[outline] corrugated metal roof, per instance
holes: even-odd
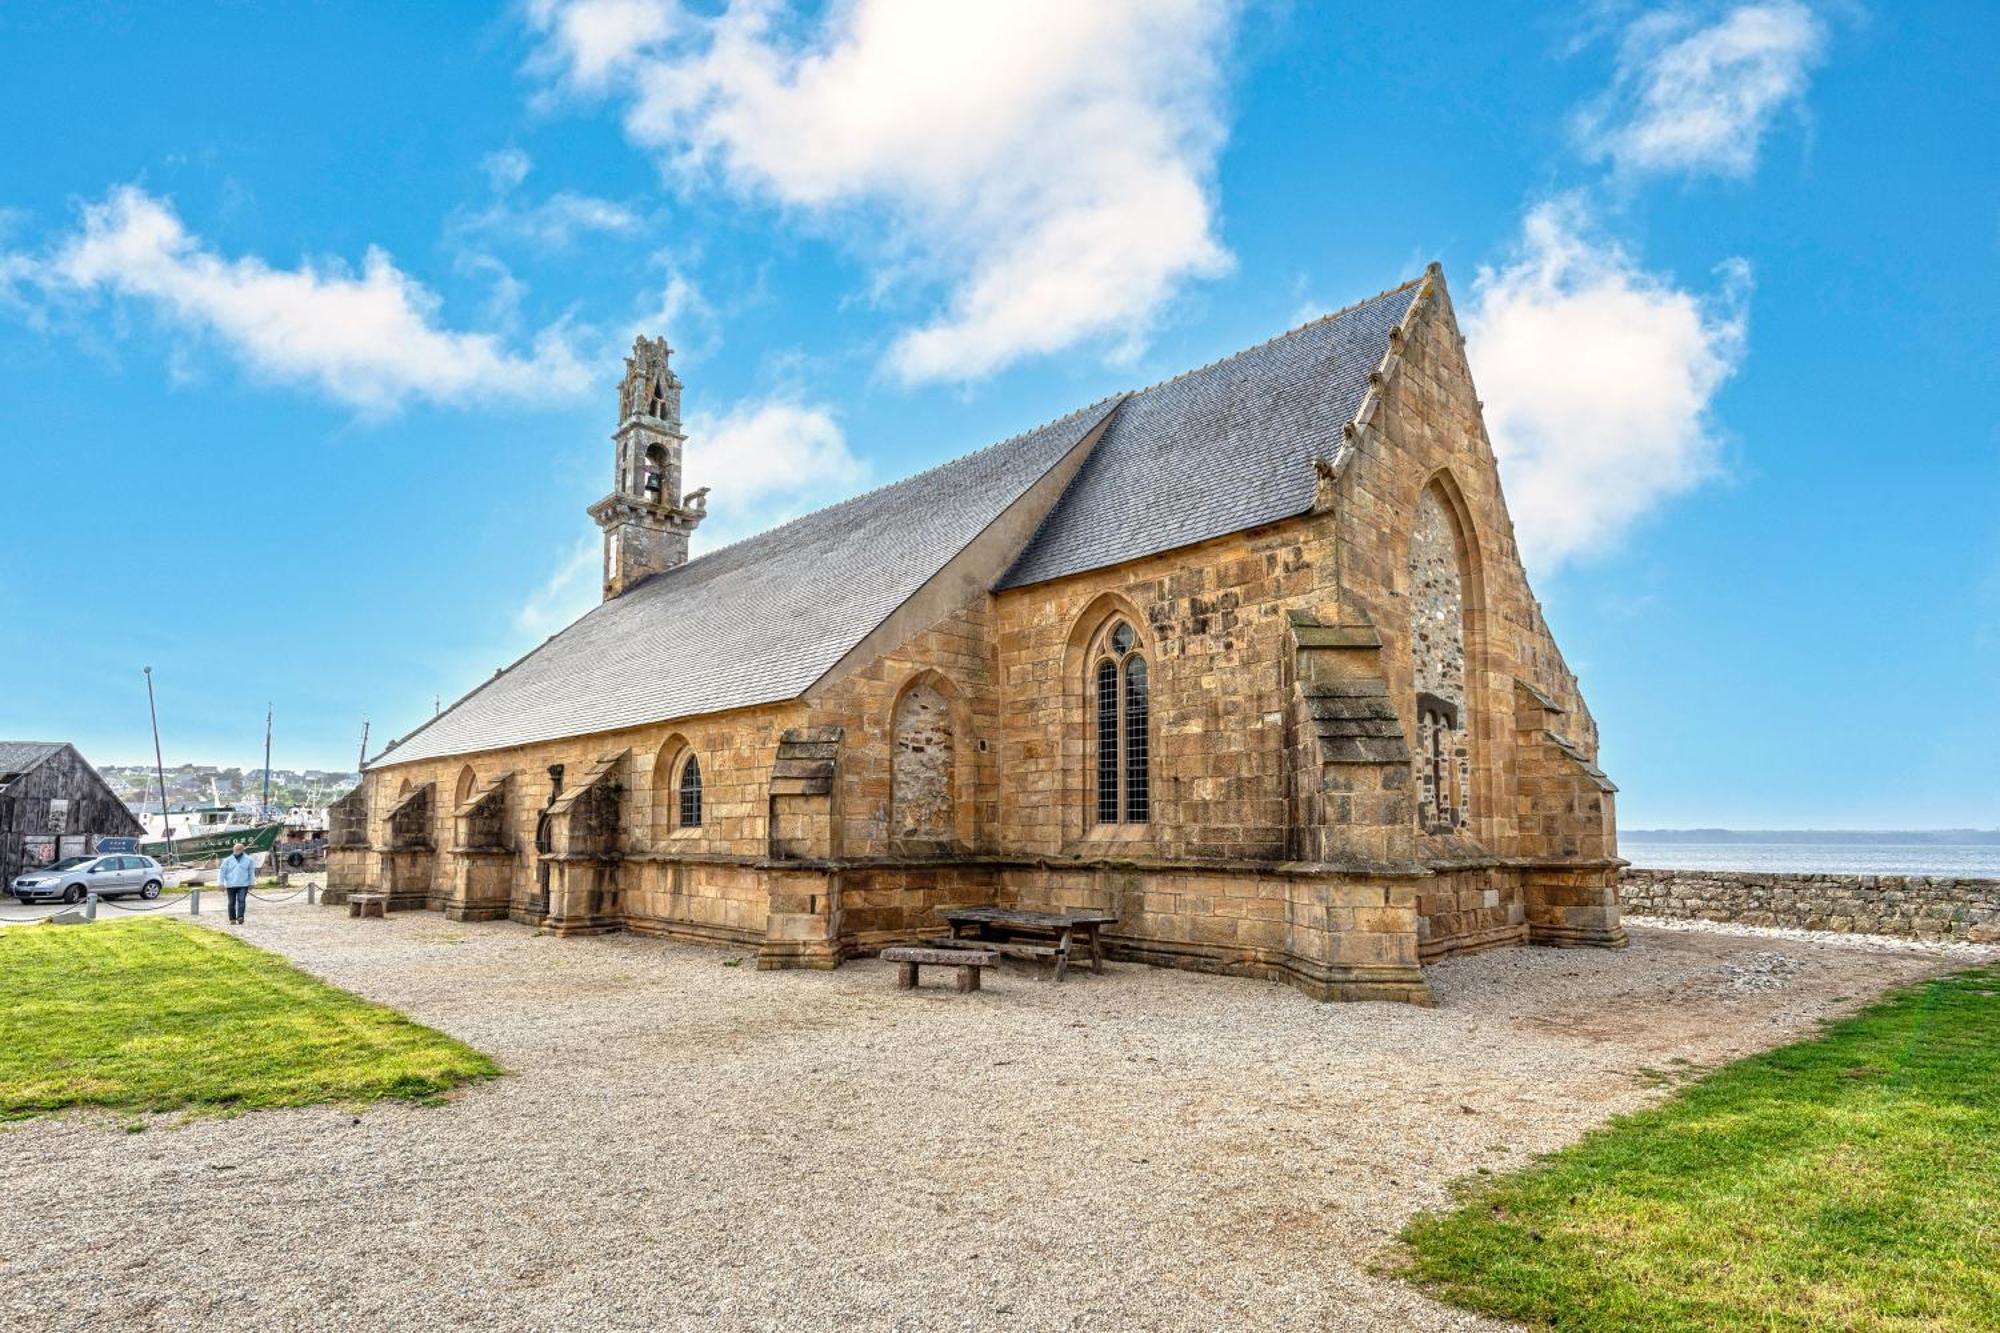
[[[1390,328],[1401,322],[1415,298],[1419,279],[1255,347],[1128,397],[1063,496],[999,586],[1016,587],[1115,564],[1301,514],[1314,503],[1316,456],[1331,457],[1364,398],[1368,376],[1385,357]]]
[[[1082,440],[1113,405],[1108,398],[1023,435],[709,553],[648,579],[595,609],[374,759],[393,763],[504,747],[795,698],[818,679]]]

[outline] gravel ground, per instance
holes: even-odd
[[[420,912],[367,923],[297,904],[252,910],[247,938],[492,1053],[514,1072],[436,1107],[306,1108],[206,1121],[154,1116],[146,1133],[121,1132],[127,1117],[69,1115],[0,1132],[0,1327],[25,1329],[1276,1328],[1491,1329],[1371,1270],[1411,1211],[1444,1202],[1451,1178],[1520,1164],[1614,1113],[1652,1101],[1679,1075],[1801,1035],[1889,986],[1995,954],[1638,927],[1626,952],[1507,949],[1432,967],[1439,1008],[1314,1004],[1281,985],[1121,965],[1056,986],[1009,967],[974,996],[952,993],[945,973],[914,994],[895,991],[891,966],[870,961],[829,973],[759,973],[737,954],[629,937],[557,941],[507,923],[460,925]]]

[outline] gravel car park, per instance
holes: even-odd
[[[136,854],[69,857],[48,866],[16,877],[7,889],[21,903],[59,899],[67,903],[80,903],[93,891],[101,898],[135,895],[149,900],[159,897],[166,877],[160,864],[150,857]]]
[[[744,953],[630,935],[559,939],[509,921],[469,925],[417,910],[363,922],[298,901],[253,909],[240,936],[339,986],[476,1046],[511,1071],[430,1104],[319,1105],[225,1117],[78,1112],[38,1120],[0,1149],[0,1234],[36,1239],[0,1249],[0,1327],[60,1332],[478,1327],[484,1333],[653,1329],[1114,1330],[1505,1330],[1513,1326],[1443,1306],[1382,1272],[1380,1257],[1416,1209],[1447,1205],[1455,1178],[1524,1165],[1616,1114],[1656,1103],[1683,1075],[1808,1035],[1887,988],[2000,955],[1996,949],[1634,925],[1628,950],[1509,949],[1456,958],[1427,968],[1438,1007],[1318,1004],[1277,983],[1112,963],[1053,986],[1039,970],[1005,965],[970,996],[935,983],[899,992],[893,964],[857,959],[834,971],[754,971]],[[168,1262],[96,1262],[87,1277],[50,1255],[115,1255],[121,1246]]]

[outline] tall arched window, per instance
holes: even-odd
[[[1426,832],[1455,833],[1467,824],[1470,802],[1470,738],[1466,662],[1466,601],[1464,544],[1459,526],[1440,487],[1432,484],[1418,499],[1409,557],[1411,640],[1417,719],[1418,823]]]
[[[702,823],[702,779],[698,758],[690,752],[681,768],[678,781],[678,826],[684,828],[699,828]]]
[[[1149,683],[1147,666],[1138,637],[1128,623],[1116,619],[1098,641],[1090,657],[1094,728],[1095,821],[1100,824],[1144,824],[1150,819]]]

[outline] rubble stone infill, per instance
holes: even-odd
[[[1748,871],[1644,869],[1625,869],[1619,890],[1625,912],[1653,917],[1696,919],[1739,924],[1906,937],[1921,940],[2000,944],[2000,880],[1948,877],[1765,873]]]

